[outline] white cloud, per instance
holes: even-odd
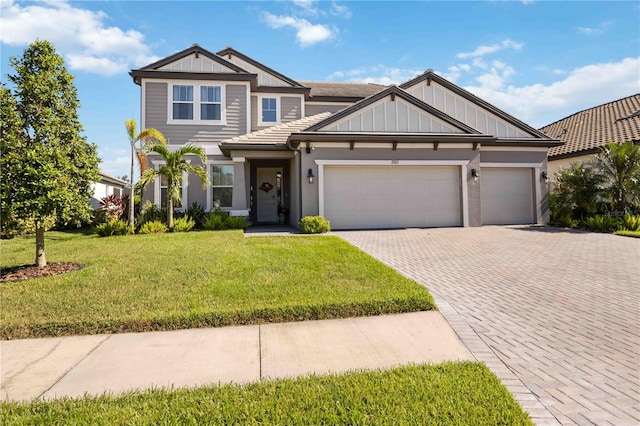
[[[389,67],[384,65],[376,65],[374,66],[364,67],[343,71],[336,71],[327,77],[328,80],[344,80],[352,82],[373,83],[386,85],[399,84],[409,80],[423,72],[419,70]]]
[[[601,22],[601,23],[594,27],[577,27],[576,30],[581,33],[587,35],[600,35],[604,33],[609,27],[613,25],[613,22],[609,21],[604,21],[606,22]]]
[[[506,39],[498,43],[490,45],[481,45],[477,47],[474,51],[470,52],[462,52],[457,54],[457,57],[461,59],[472,58],[480,58],[484,56],[501,50],[510,49],[519,50],[523,47],[523,43],[519,43],[508,39]]]
[[[350,10],[347,6],[343,5],[339,5],[335,0],[333,0],[331,4],[331,10],[330,10],[332,15],[341,17],[347,19],[349,19],[352,15]]]
[[[292,0],[292,3],[300,8],[303,14],[315,17],[321,12],[315,7],[316,0]]]
[[[276,29],[287,27],[295,28],[297,41],[303,48],[317,43],[335,38],[337,34],[338,30],[329,26],[320,24],[312,24],[305,19],[291,16],[278,16],[264,11],[263,18],[269,27]]]
[[[2,26],[0,41],[10,45],[22,45],[33,42],[37,38],[49,40],[55,45],[57,50],[68,62],[71,69],[109,75],[125,72],[132,66],[141,66],[155,61],[159,58],[152,55],[149,47],[144,42],[144,35],[134,30],[123,30],[117,27],[104,25],[108,17],[104,12],[88,10],[73,6],[65,1],[44,1],[22,5],[10,0],[3,0],[0,4],[0,22]]]
[[[536,127],[540,127],[578,111],[640,92],[640,58],[629,57],[617,62],[594,64],[575,69],[567,73],[564,79],[547,85],[537,84],[519,87],[506,84],[506,80],[515,71],[507,65],[501,68],[493,66],[490,72],[484,74],[476,79],[479,84],[465,87],[469,91],[528,123]]]

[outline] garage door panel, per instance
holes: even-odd
[[[324,214],[331,222],[333,229],[355,229],[411,227],[461,226],[460,167],[451,166],[324,166]]]
[[[529,224],[534,223],[534,199],[533,170],[529,168],[481,168],[481,199],[482,223],[486,225],[494,224],[498,225],[509,224]]]

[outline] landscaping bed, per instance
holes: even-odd
[[[436,305],[426,289],[336,237],[266,237],[244,238],[242,231],[231,231],[136,235],[102,238],[80,233],[46,232],[47,257],[50,262],[71,262],[84,265],[83,269],[55,276],[0,284],[0,332],[3,339],[105,333],[131,332],[333,318],[428,310]],[[23,265],[32,261],[35,248],[33,237],[0,242],[2,269]]]
[[[31,403],[1,403],[1,424],[80,424],[113,425],[158,424],[272,424],[293,425],[326,424],[521,425],[534,425],[529,418],[498,379],[481,363],[464,362],[403,367],[387,371],[359,372],[342,375],[316,376],[294,379],[270,381],[242,386],[232,385],[185,390],[156,390],[117,396],[86,397],[81,399],[61,399],[48,402],[38,401]]]

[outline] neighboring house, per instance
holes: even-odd
[[[126,181],[99,171],[99,181],[92,184],[93,191],[93,195],[89,202],[94,210],[101,207],[100,202],[101,199],[107,196],[114,195],[120,197],[125,194],[125,189],[129,185]]]
[[[548,164],[550,176],[562,168],[567,168],[571,163],[589,161],[607,142],[617,142],[632,141],[640,144],[640,93],[581,111],[539,129],[552,138],[564,141],[564,145],[549,149]]]
[[[207,154],[206,168],[211,185],[203,191],[199,178],[191,175],[182,186],[183,206],[196,202],[208,209],[222,208],[234,215],[248,215],[254,223],[275,223],[283,219],[294,225],[304,216],[321,214],[330,220],[333,229],[463,226],[546,223],[548,188],[542,175],[547,171],[547,149],[562,144],[430,71],[398,86],[296,81],[229,47],[215,54],[195,44],[189,48],[130,73],[141,90],[141,127],[153,127],[163,132],[172,148],[190,142],[204,147]],[[160,205],[167,191],[159,179],[145,190],[144,197]],[[158,157],[149,157],[152,168],[160,165]]]

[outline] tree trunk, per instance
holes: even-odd
[[[171,198],[172,197],[168,197],[167,208],[168,209],[167,214],[168,220],[168,224],[167,224],[169,229],[173,229],[174,224],[173,215],[173,202]]]
[[[134,189],[133,184],[134,162],[134,147],[131,143],[131,161],[130,182],[129,203],[129,226],[133,233],[134,227]]]
[[[40,268],[45,267],[47,264],[45,252],[45,228],[40,226],[39,224],[36,224],[36,251],[35,264]]]

